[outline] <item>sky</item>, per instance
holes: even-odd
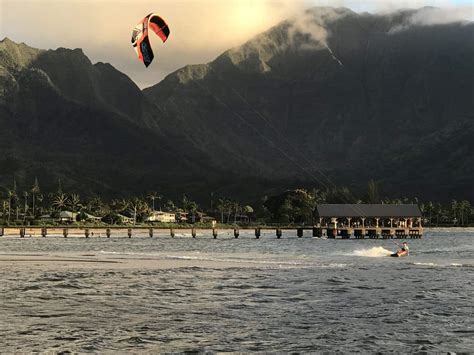
[[[74,48],[82,48],[84,52],[94,63],[99,61],[111,63],[115,67],[129,76],[142,88],[158,83],[168,74],[188,64],[208,63],[227,49],[240,45],[255,35],[266,30],[284,19],[295,15],[309,7],[318,6],[348,7],[357,12],[387,12],[402,8],[418,8],[424,6],[433,6],[442,8],[444,12],[441,21],[461,18],[467,20],[473,20],[473,0],[403,0],[397,1],[375,0],[358,1],[352,0],[160,0],[0,0],[0,39],[7,37],[16,42],[23,42],[33,47],[45,49],[55,49],[59,47]],[[171,30],[169,40],[163,45],[155,35],[150,36],[155,56],[154,62],[147,68],[138,60],[130,42],[132,29],[144,16],[154,11],[166,20]]]

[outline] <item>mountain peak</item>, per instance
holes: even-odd
[[[37,58],[39,54],[43,52],[43,51],[29,46],[24,43],[18,43],[13,41],[6,36],[4,39],[0,41],[0,60],[3,66],[8,67],[26,67]]]

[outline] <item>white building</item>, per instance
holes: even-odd
[[[150,215],[148,217],[146,221],[149,222],[173,223],[177,222],[176,221],[176,217],[175,213],[166,212],[158,211],[152,211]]]
[[[76,221],[77,215],[77,213],[75,213],[68,211],[61,211],[59,215],[59,218],[60,222],[68,222],[68,223]]]

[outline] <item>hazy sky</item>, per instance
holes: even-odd
[[[427,0],[397,1],[371,0],[366,1],[320,0],[159,0],[152,1],[145,0],[0,0],[0,39],[7,37],[18,42],[23,42],[34,47],[46,49],[61,47],[82,48],[93,62],[101,61],[110,63],[130,76],[141,88],[157,83],[171,72],[187,64],[192,64],[209,62],[225,50],[238,45],[282,20],[295,14],[305,8],[313,6],[345,6],[357,11],[384,12],[399,8],[412,8],[430,5],[440,7],[458,17],[473,20],[473,0]],[[140,19],[150,12],[159,13],[169,24],[171,31],[170,39],[163,45],[155,35],[150,35],[155,56],[154,61],[148,69],[138,60],[130,42],[132,29]]]

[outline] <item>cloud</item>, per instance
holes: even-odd
[[[324,7],[315,9],[309,9],[297,14],[293,17],[289,19],[290,24],[289,31],[289,36],[294,43],[300,35],[309,37],[311,44],[306,41],[303,49],[309,49],[327,47],[327,39],[330,34],[327,29],[327,24],[348,15],[351,12],[342,8],[336,8]]]
[[[379,0],[363,1],[355,0],[179,0],[152,1],[148,0],[0,0],[0,38],[6,36],[18,42],[24,42],[37,48],[81,47],[94,63],[98,61],[108,62],[131,77],[141,88],[157,83],[171,72],[188,64],[207,63],[226,50],[239,45],[283,20],[301,14],[306,9],[313,6],[349,7],[357,11],[387,11],[394,8],[405,7],[417,7],[426,5],[445,6],[453,5],[448,1],[398,1],[390,2]],[[155,54],[155,60],[149,68],[145,68],[138,60],[130,42],[131,32],[136,23],[149,12],[157,12],[167,20],[171,29],[171,36],[165,45],[156,38],[150,37]],[[305,33],[321,43],[325,43],[328,35],[324,29],[322,22],[311,22],[308,16],[303,16],[294,23],[294,31]]]
[[[267,1],[261,0],[171,0],[159,2],[147,0],[114,1],[110,0],[0,0],[0,38],[6,36],[18,42],[24,42],[37,48],[80,47],[94,61],[108,62],[129,75],[142,87],[157,83],[167,74],[187,64],[200,63],[211,61],[225,50],[243,43],[250,38],[274,25],[304,6],[304,0]],[[163,44],[156,38],[150,37],[155,54],[155,61],[149,68],[145,68],[138,60],[130,42],[131,32],[136,23],[149,12],[157,12],[166,19],[171,29],[171,35],[167,43]]]
[[[461,7],[456,7],[440,9],[441,8],[426,7],[419,10],[408,17],[404,24],[395,27],[389,32],[395,33],[409,28],[413,26],[423,26],[440,25],[452,23],[469,23],[466,15],[470,10],[472,13],[472,6],[463,6]]]

